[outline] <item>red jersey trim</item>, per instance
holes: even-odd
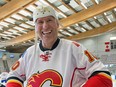
[[[70,87],[72,87],[72,83],[74,78],[75,71],[78,69],[76,67],[73,72],[70,84]]]

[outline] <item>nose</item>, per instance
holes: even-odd
[[[43,29],[48,29],[49,25],[47,22],[44,22],[43,25]]]

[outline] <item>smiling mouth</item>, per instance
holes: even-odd
[[[44,35],[46,35],[51,34],[52,30],[51,31],[43,32],[41,33]]]

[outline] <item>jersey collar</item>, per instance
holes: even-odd
[[[44,48],[42,45],[42,41],[41,40],[39,46],[42,51],[52,50],[56,48],[58,45],[60,40],[59,37],[53,45],[51,49]]]

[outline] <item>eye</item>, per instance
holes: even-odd
[[[52,19],[48,19],[47,22],[52,22],[53,20]]]
[[[38,19],[37,24],[43,24],[43,21],[39,20]]]

